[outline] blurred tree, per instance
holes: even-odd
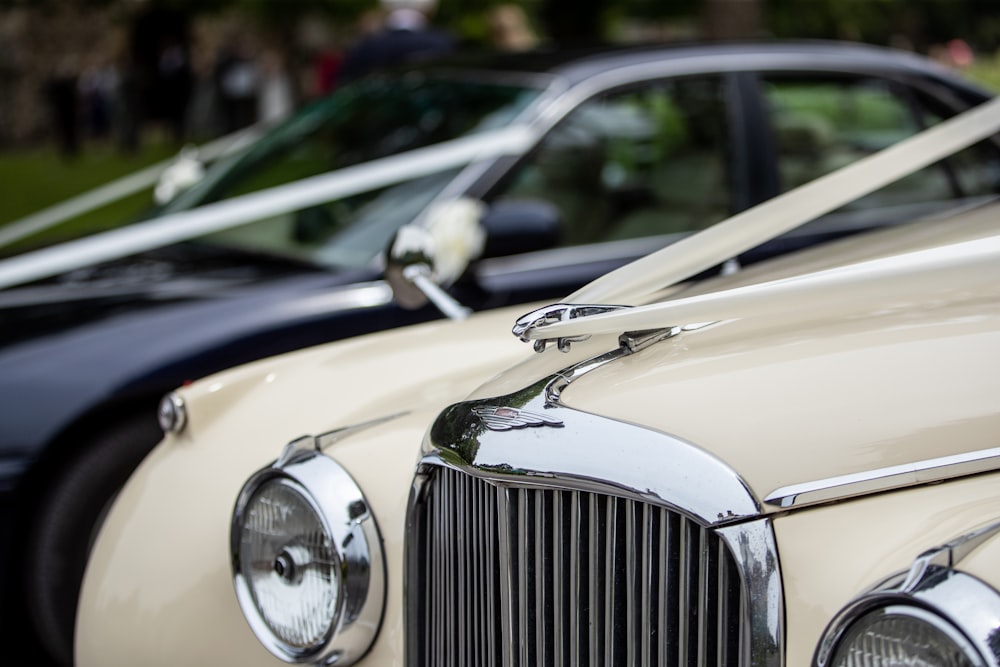
[[[932,45],[961,37],[979,50],[994,51],[1000,43],[1000,0],[766,0],[765,24],[775,37],[845,39],[880,44],[895,44],[926,53]]]
[[[727,40],[755,38],[760,36],[762,27],[762,0],[705,0],[701,8],[702,32],[707,39],[716,40]]]
[[[697,18],[701,34],[710,39],[746,38],[764,34],[785,38],[812,38],[845,39],[883,44],[910,44],[915,50],[927,52],[931,45],[962,37],[980,51],[994,51],[1000,44],[1000,0],[439,0],[437,21],[466,37],[483,38],[486,33],[484,14],[490,6],[507,1],[522,5],[541,31],[558,44],[596,42],[613,34],[614,23],[623,20],[658,22]],[[262,25],[280,31],[306,13],[324,15],[342,25],[352,25],[364,13],[378,6],[378,0],[146,0],[140,3],[135,0],[0,0],[0,8],[40,8],[71,5],[79,7],[110,7],[128,13],[138,4],[162,6],[193,14],[204,14],[235,7],[258,19]]]

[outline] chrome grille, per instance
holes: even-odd
[[[744,596],[739,573],[727,548],[715,534],[677,512],[638,501],[598,493],[538,488],[502,487],[445,467],[435,467],[411,509],[408,554],[408,661],[409,665],[500,666],[569,665],[730,666],[742,664]]]

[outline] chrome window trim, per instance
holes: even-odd
[[[808,52],[789,52],[778,53],[742,54],[678,54],[656,61],[630,64],[592,76],[576,84],[541,110],[535,122],[546,129],[562,119],[573,109],[591,97],[623,86],[646,83],[660,79],[685,76],[710,75],[722,76],[737,72],[782,73],[796,73],[811,72],[831,74],[852,74],[858,76],[878,76],[888,79],[910,76],[914,73],[904,68],[875,63],[863,57],[847,57],[832,60],[829,54],[818,55]]]
[[[478,278],[487,282],[502,279],[509,274],[517,274],[522,272],[571,267],[579,264],[609,261],[624,261],[648,254],[693,233],[694,232],[682,232],[611,241],[602,241],[578,245],[568,246],[498,257],[485,258],[477,262],[475,270]]]
[[[717,532],[732,553],[747,594],[747,608],[740,610],[747,633],[740,664],[770,667],[784,666],[784,625],[783,592],[777,548],[770,519],[760,517],[761,507],[747,484],[730,467],[707,452],[676,436],[567,407],[560,402],[563,389],[586,373],[681,332],[675,329],[624,335],[619,348],[580,363],[545,378],[523,390],[496,398],[478,399],[452,405],[440,414],[425,438],[409,504],[411,508],[421,501],[431,471],[436,467],[447,467],[507,489],[543,488],[607,494],[674,510]],[[504,430],[491,430],[475,410],[511,407],[518,423]],[[407,542],[411,543],[416,527],[408,513]],[[407,568],[406,577],[420,576]],[[501,621],[509,630],[510,618]],[[695,487],[711,492],[695,492]]]
[[[293,308],[301,315],[313,313],[324,313],[345,310],[361,310],[382,307],[392,303],[393,299],[392,289],[385,280],[376,280],[342,287],[336,287],[326,291],[322,291],[314,295],[296,302],[288,307]]]
[[[855,473],[786,486],[773,491],[764,498],[764,503],[783,509],[797,508],[912,486],[942,481],[975,474],[1000,470],[1000,448],[991,448]]]
[[[234,586],[241,609],[256,637],[272,654],[286,662],[349,665],[362,658],[373,642],[381,626],[386,596],[386,567],[379,530],[369,504],[357,484],[343,467],[321,452],[321,448],[357,430],[394,417],[389,417],[318,437],[306,436],[290,443],[275,464],[259,471],[250,477],[241,490],[233,513],[230,534],[230,554]],[[267,626],[255,604],[239,559],[240,543],[246,507],[253,495],[264,483],[277,482],[290,484],[298,489],[325,523],[342,561],[339,599],[335,616],[322,644],[304,650],[289,646],[277,639]]]

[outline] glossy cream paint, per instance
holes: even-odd
[[[781,487],[955,454],[997,448],[1000,422],[996,403],[1000,397],[1000,260],[984,282],[981,268],[947,286],[919,276],[896,286],[893,293],[853,288],[855,298],[841,301],[838,308],[816,308],[807,292],[766,317],[729,320],[688,332],[586,374],[561,392],[563,405],[676,435],[718,456],[741,476],[759,500]],[[1000,517],[999,473],[989,473],[790,511],[762,504],[774,523],[786,605],[786,665],[808,665],[823,630],[840,607],[888,576],[907,569],[919,554]],[[1000,226],[998,207],[984,207],[950,219],[937,220],[829,246],[692,289],[677,298],[778,279],[806,270],[823,271],[839,264],[991,236]],[[476,390],[476,398],[512,392],[551,372],[560,355],[550,348]],[[960,565],[996,587],[1000,582],[996,559],[1000,538]],[[572,350],[570,364],[614,344],[604,335]],[[580,443],[605,451],[613,462],[615,443]]]
[[[1000,390],[1000,260],[951,272],[952,281],[946,284],[908,268],[905,282],[886,277],[859,286],[845,280],[846,298],[820,299],[808,291],[776,294],[771,304],[760,302],[761,317],[750,312],[739,319],[725,320],[727,308],[706,312],[699,303],[696,315],[724,321],[676,337],[586,375],[563,392],[564,404],[667,432],[709,450],[737,471],[759,499],[780,488],[845,475],[997,447],[1000,418],[995,406]],[[963,242],[974,247],[994,235],[1000,208],[982,208],[945,223],[935,220],[917,231],[936,226],[938,241]],[[908,229],[898,229],[882,237],[906,236]],[[683,315],[682,299],[674,312]]]
[[[281,665],[253,637],[237,604],[232,584],[228,549],[229,521],[237,493],[250,474],[273,461],[287,442],[304,434],[315,434],[400,412],[406,415],[353,435],[325,451],[350,472],[366,494],[384,539],[388,572],[388,597],[382,631],[370,657],[373,665],[401,664],[402,538],[407,497],[425,425],[445,406],[460,399],[485,378],[531,352],[508,334],[508,323],[525,310],[521,307],[479,314],[459,323],[440,322],[344,341],[259,362],[204,379],[181,391],[189,408],[188,428],[180,435],[168,437],[147,458],[123,490],[101,531],[85,578],[78,615],[77,664],[81,666],[146,665]]]
[[[526,307],[478,315],[465,323],[439,323],[335,344],[266,361],[215,376],[184,390],[191,411],[188,431],[158,447],[126,487],[98,541],[86,579],[78,624],[78,664],[277,664],[249,632],[233,595],[228,562],[228,524],[234,498],[247,476],[273,459],[288,440],[406,410],[408,415],[355,434],[326,452],[347,468],[368,496],[386,544],[389,590],[383,628],[365,664],[402,664],[402,538],[407,494],[423,431],[441,408],[466,396],[500,395],[617,346],[615,335],[599,335],[565,353],[533,354],[507,332]],[[976,291],[943,302],[936,285],[915,280],[890,303],[862,294],[835,310],[816,312],[805,293],[782,313],[726,321],[687,333],[588,374],[563,391],[564,404],[674,434],[705,448],[733,467],[760,499],[783,486],[956,452],[996,446],[995,398],[1000,395],[996,295]],[[841,604],[876,580],[906,566],[917,553],[983,522],[980,514],[996,514],[990,488],[983,477],[790,512],[771,508],[784,572],[788,609],[788,664],[805,664],[824,625]],[[835,244],[681,291],[677,298],[742,286],[991,233],[998,212],[986,208],[969,212],[963,220],[943,220]],[[510,369],[475,390],[480,381],[505,367]]]

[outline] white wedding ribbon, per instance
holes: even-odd
[[[991,237],[956,243],[935,248],[903,253],[892,257],[866,261],[804,275],[597,315],[579,317],[569,321],[568,334],[559,333],[559,337],[615,333],[662,328],[667,325],[774,316],[789,312],[790,299],[794,299],[796,313],[807,311],[830,312],[842,307],[857,306],[861,301],[883,303],[920,278],[937,286],[943,292],[953,292],[951,286],[960,278],[963,290],[985,290],[1000,291],[1000,234]],[[548,339],[562,323],[538,328]]]
[[[89,191],[19,219],[0,226],[0,248],[21,239],[126,197],[154,185],[164,171],[174,163],[177,157],[172,157]],[[217,139],[197,148],[197,158],[209,162],[247,146],[258,138],[263,132],[263,127],[253,126]]]
[[[308,207],[499,156],[524,153],[536,140],[538,131],[526,126],[512,126],[449,141],[349,167],[294,182],[154,219],[0,261],[0,288],[29,282],[98,263],[111,260]]]
[[[565,303],[624,303],[640,300],[667,286],[694,275],[923,168],[1000,131],[1000,98],[996,98],[848,166],[781,195],[598,278],[565,299]],[[732,302],[725,300],[726,308],[717,307],[722,301],[718,299],[710,309],[703,306],[711,301],[695,297],[668,303],[624,309],[605,314],[582,317],[532,327],[520,334],[528,340],[547,340],[608,332],[634,331],[683,321],[688,322],[732,318]]]

